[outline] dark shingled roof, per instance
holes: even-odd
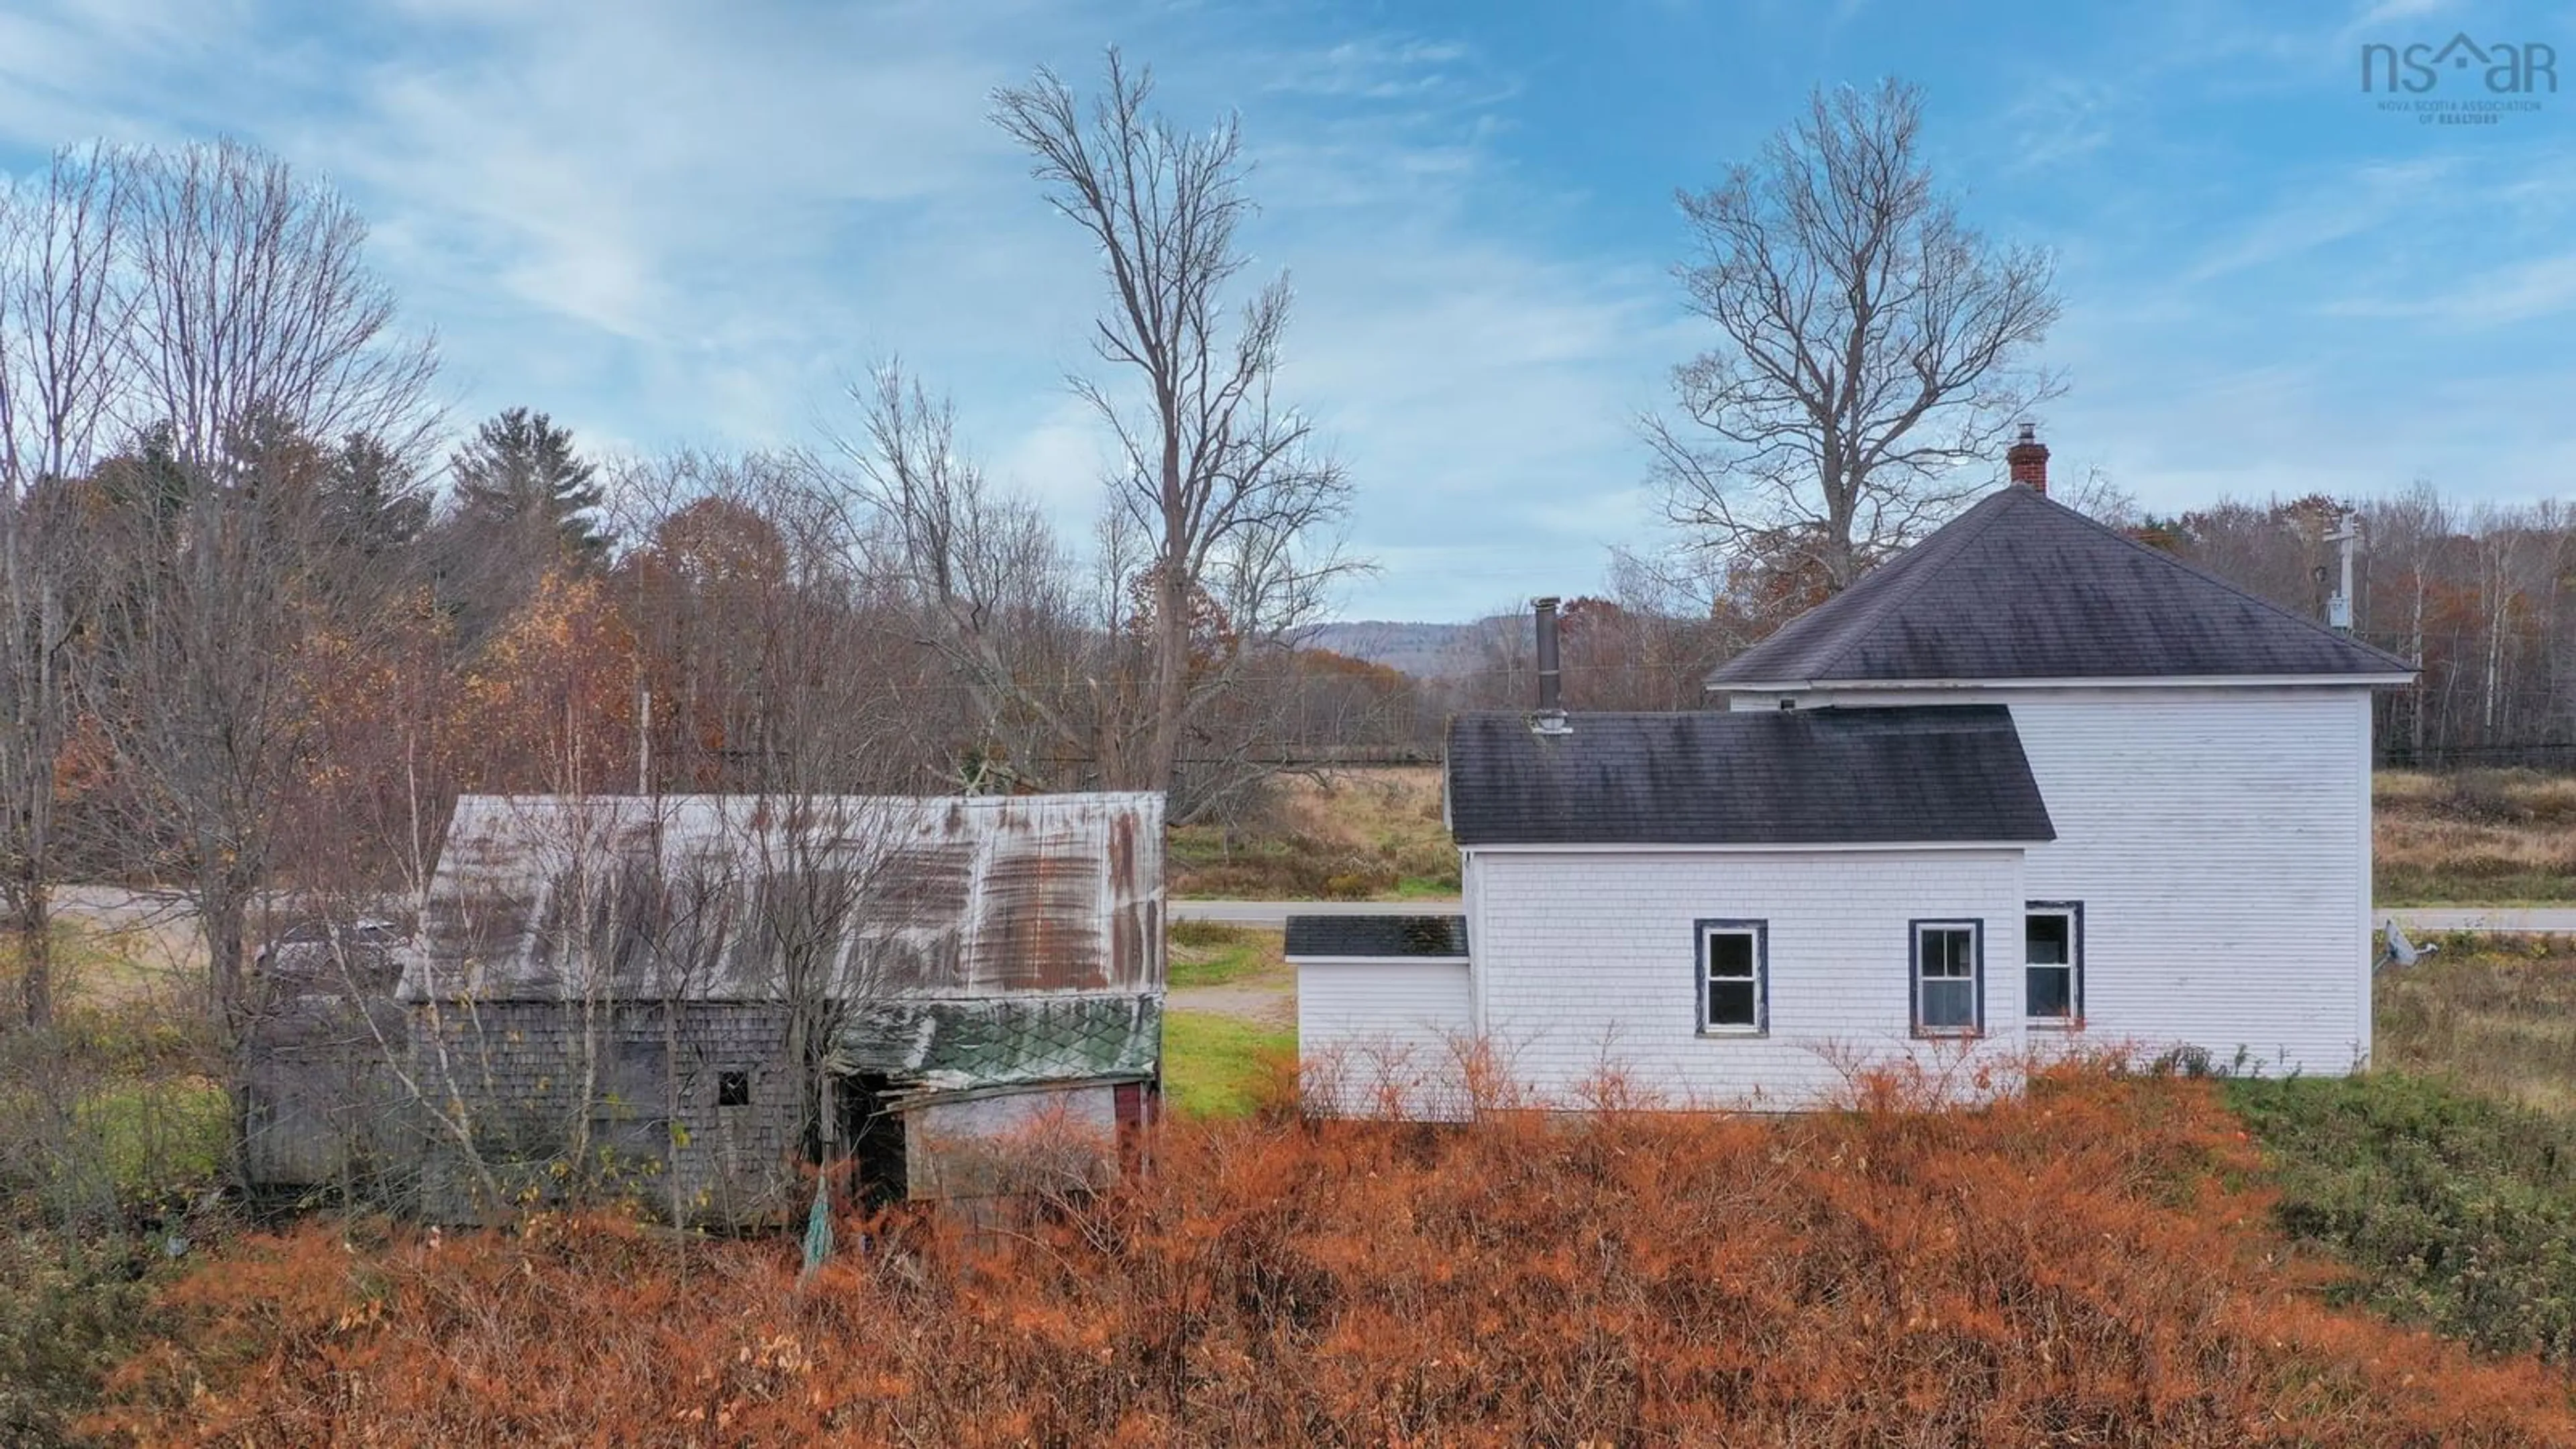
[[[2055,834],[2006,707],[1971,705],[1774,711],[1571,714],[1567,735],[1537,735],[1523,713],[1476,713],[1454,717],[1448,732],[1447,785],[1451,826],[1458,844],[1631,844],[1635,845],[2043,842]]]
[[[1336,915],[1296,914],[1287,919],[1285,954],[1292,958],[1391,958],[1462,959],[1468,955],[1466,922],[1462,915]]]
[[[2170,676],[2383,676],[2413,672],[2408,662],[2269,603],[2159,550],[2146,547],[2026,487],[2011,486],[1983,499],[1949,524],[1718,669],[1709,681],[1716,688],[1841,681],[2126,678]]]

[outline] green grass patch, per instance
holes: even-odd
[[[1274,1028],[1226,1014],[1172,1010],[1164,1016],[1162,1068],[1165,1099],[1181,1114],[1204,1117],[1244,1116],[1252,1112],[1282,1070],[1292,1070],[1297,1039],[1293,1030]]]
[[[1216,921],[1186,919],[1171,921],[1168,930],[1168,943],[1177,948],[1213,948],[1229,946],[1243,940],[1247,928]]]
[[[2376,1072],[2346,1079],[2252,1080],[2228,1083],[2228,1100],[2272,1157],[2280,1196],[2275,1212],[2290,1235],[2327,1247],[2355,1270],[2335,1295],[2498,1353],[2533,1351],[2561,1364],[2576,1360],[2576,1123],[2542,1111],[2477,1095],[2426,1077]]]
[[[231,1128],[228,1098],[221,1088],[203,1080],[115,1081],[100,1088],[81,1104],[76,1118],[121,1201],[149,1197],[181,1185],[201,1184],[212,1179],[220,1167]]]

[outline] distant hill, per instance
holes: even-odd
[[[1496,624],[1496,620],[1452,624],[1390,621],[1349,621],[1319,625],[1305,640],[1308,645],[1384,665],[1424,679],[1450,678],[1479,668],[1480,642]]]

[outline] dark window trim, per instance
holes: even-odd
[[[1984,918],[1912,918],[1908,931],[1908,986],[1909,1015],[1913,1037],[1924,1039],[1973,1038],[1985,1034],[1987,1018],[1985,995],[1986,971]],[[1925,928],[1968,929],[1972,939],[1971,977],[1974,1024],[1967,1028],[1927,1027],[1922,1020],[1922,978],[1921,939]]]
[[[1768,919],[1702,918],[1694,922],[1692,957],[1694,1012],[1698,1033],[1701,1037],[1742,1039],[1767,1037],[1769,1030],[1769,1006]],[[1754,940],[1756,1019],[1754,1026],[1712,1025],[1708,1019],[1709,978],[1706,945],[1711,932],[1750,934]]]
[[[2049,1030],[2069,1031],[2082,1029],[2086,1015],[2085,992],[2085,922],[2083,901],[2061,900],[2025,901],[2025,916],[2038,913],[2061,913],[2070,916],[2070,1015],[2064,1019],[2027,1016],[2027,988],[2025,984],[2025,1023]]]

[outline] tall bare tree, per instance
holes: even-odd
[[[726,855],[742,873],[732,930],[746,958],[762,963],[755,985],[784,1008],[785,1052],[805,1152],[821,1158],[834,1129],[825,1054],[849,998],[872,992],[884,943],[860,929],[872,915],[894,921],[909,904],[874,901],[897,817],[880,798],[918,790],[932,764],[923,745],[946,722],[925,706],[892,646],[901,646],[869,568],[871,553],[854,545],[843,482],[799,455],[757,454],[732,459],[685,452],[629,471],[619,491],[642,542],[613,579],[666,670],[653,692],[672,702],[659,715],[679,725],[654,777],[716,784],[749,798],[706,807]],[[983,543],[958,541],[970,560]]]
[[[1960,222],[1953,199],[1936,189],[1921,150],[1921,92],[1892,79],[1866,93],[1848,88],[1812,94],[1806,113],[1713,189],[1678,197],[1696,242],[1694,256],[1677,269],[1693,312],[1716,326],[1720,343],[1674,372],[1680,421],[1652,417],[1643,424],[1671,520],[1715,548],[1777,560],[1793,554],[1812,560],[1828,593],[1847,587],[1868,565],[1916,536],[1984,482],[1958,466],[1991,454],[2021,413],[2061,390],[2058,380],[2030,363],[2058,314],[2050,256],[2032,248],[1998,247]]]
[[[1291,302],[1286,278],[1273,279],[1232,309],[1227,296],[1249,263],[1237,231],[1252,209],[1236,120],[1229,116],[1204,132],[1185,131],[1149,111],[1151,76],[1109,51],[1102,93],[1086,108],[1053,72],[1040,69],[1029,84],[996,91],[992,118],[1029,154],[1052,207],[1079,227],[1097,249],[1111,295],[1092,332],[1095,353],[1125,379],[1075,378],[1072,384],[1105,421],[1119,448],[1112,503],[1140,529],[1147,558],[1135,581],[1150,658],[1150,727],[1141,760],[1118,785],[1175,789],[1197,717],[1233,683],[1229,667],[1195,647],[1212,605],[1238,639],[1262,641],[1314,616],[1323,587],[1352,568],[1329,535],[1346,511],[1350,485],[1345,470],[1318,445],[1309,420],[1273,397]]]
[[[118,656],[99,703],[134,837],[158,843],[208,942],[210,998],[222,1040],[235,1056],[248,1028],[250,939],[277,845],[281,805],[315,721],[305,648],[328,629],[348,640],[366,621],[334,618],[316,561],[333,549],[329,441],[360,433],[395,455],[411,456],[428,429],[432,347],[395,329],[392,293],[363,261],[364,224],[337,193],[258,151],[228,141],[142,157],[120,239],[134,296],[127,351],[129,408],[150,442],[104,477],[102,629]]]
[[[226,139],[139,157],[131,223],[124,230],[138,294],[130,341],[134,427],[167,427],[179,457],[202,466],[218,460],[257,420],[277,417],[316,439],[366,434],[398,454],[412,453],[435,420],[424,406],[435,363],[434,343],[396,329],[394,294],[363,262],[364,220],[329,186],[297,177],[283,160]]]
[[[893,585],[919,638],[959,696],[954,783],[971,790],[1025,783],[1060,786],[1069,782],[1050,766],[1057,759],[1082,759],[1097,767],[1097,778],[1133,778],[1140,770],[1126,732],[1102,725],[1133,713],[1120,707],[1123,682],[1101,657],[1104,631],[1083,628],[1080,585],[1071,560],[1046,518],[1031,502],[993,486],[957,436],[953,409],[890,361],[850,392],[861,413],[861,435],[836,440],[856,471],[848,480],[864,523],[857,537],[869,571]]]
[[[51,919],[57,777],[76,708],[72,675],[82,593],[70,575],[85,553],[68,535],[67,484],[90,467],[119,389],[127,298],[117,270],[118,229],[127,194],[128,158],[102,147],[58,152],[34,182],[0,192],[0,719],[0,891],[16,946],[25,1020],[36,1028],[50,1024],[54,1001]]]

